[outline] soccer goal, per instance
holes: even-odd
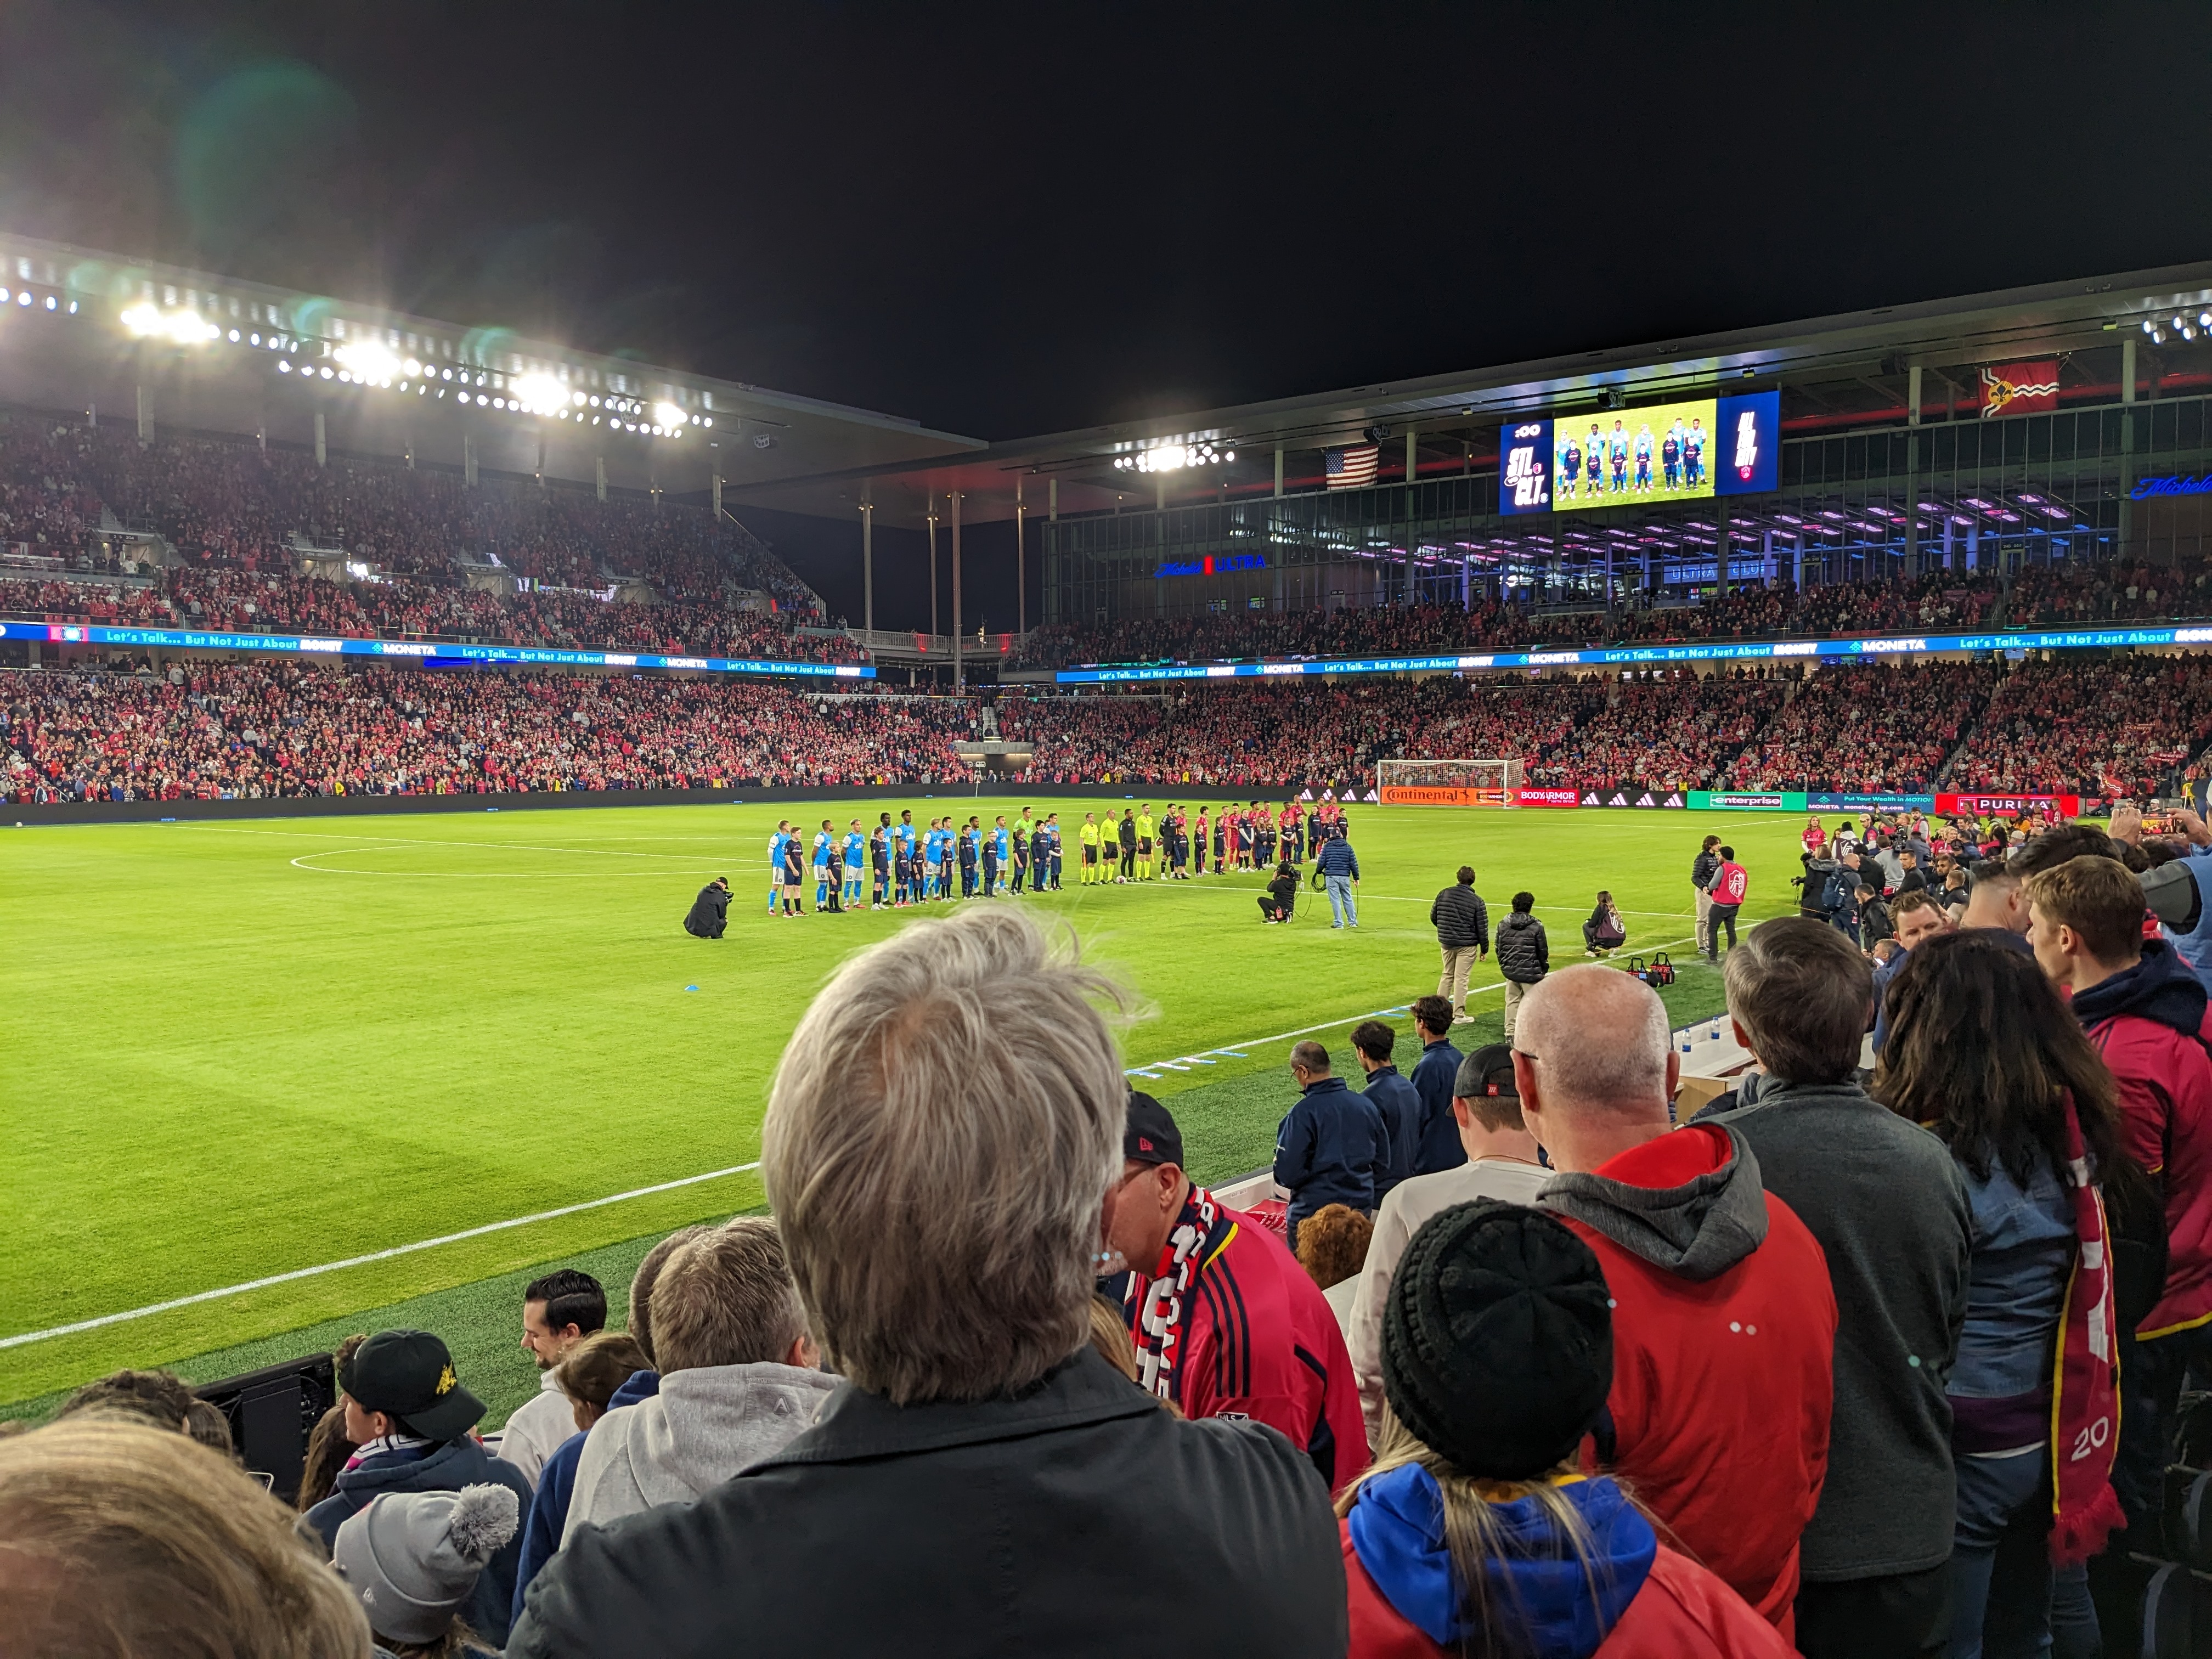
[[[1517,804],[1516,793],[1523,786],[1523,762],[1518,758],[1438,760],[1383,760],[1377,762],[1376,790],[1382,804],[1452,806],[1512,806]]]

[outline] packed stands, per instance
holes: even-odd
[[[1875,664],[1828,669],[1812,676],[1728,769],[1727,787],[1741,790],[1802,788],[1868,793],[1917,793],[1929,792],[1997,679],[1993,665],[1953,663]]]
[[[1984,717],[1969,738],[1948,781],[1960,790],[1987,793],[2067,793],[2128,797],[2151,793],[2172,769],[2212,737],[2212,665],[2198,657],[2023,664],[1995,690]]]
[[[1032,631],[1009,662],[1010,667],[1065,667],[1073,664],[1219,660],[1273,656],[1346,656],[1455,648],[1522,649],[1534,644],[1689,641],[1970,628],[1991,618],[2001,592],[1993,574],[1936,572],[1917,580],[1836,584],[1798,591],[1788,586],[1744,586],[1698,605],[1536,613],[1483,599],[1467,610],[1456,603],[1291,612],[1232,613],[1200,617],[1126,619],[1097,628],[1052,625]],[[2198,615],[2212,604],[2212,591],[2191,587]]]
[[[1529,781],[1544,785],[1583,787],[1620,782],[1704,787],[1766,723],[1784,701],[1784,682],[1739,674],[1686,675],[1620,681],[1604,708],[1526,769]]]
[[[0,543],[22,550],[39,568],[36,576],[0,576],[0,612],[33,617],[442,638],[519,645],[777,657],[859,663],[866,653],[850,640],[820,629],[819,601],[763,544],[694,508],[597,498],[495,478],[468,488],[449,475],[337,459],[325,468],[302,455],[184,438],[143,444],[124,433],[17,421],[0,433]],[[183,562],[136,581],[96,537],[105,508],[117,523],[158,534]],[[347,581],[299,574],[306,550],[342,552],[356,569]]]
[[[779,686],[720,680],[454,673],[255,664],[131,675],[0,674],[0,794],[11,802],[87,799],[254,799],[341,794],[460,793],[547,790],[941,782],[969,774],[951,744],[972,730],[973,705],[951,700],[865,696],[830,702]]]

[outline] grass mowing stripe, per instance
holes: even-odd
[[[757,1170],[757,1161],[541,1212],[532,1215],[493,1222],[431,1239],[383,1249],[338,1261],[283,1273],[43,1330],[0,1338],[0,1350],[139,1319],[174,1310],[380,1261],[643,1197]]]

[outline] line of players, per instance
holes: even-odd
[[[1002,814],[988,828],[972,814],[964,826],[949,815],[917,828],[908,808],[895,822],[886,811],[872,830],[855,817],[842,836],[826,817],[809,843],[802,829],[781,819],[769,844],[769,915],[805,914],[805,894],[811,873],[816,913],[904,907],[944,900],[1058,890],[1061,887],[1063,832],[1057,811],[1038,822],[1026,806],[1012,825]],[[1246,808],[1191,812],[1171,803],[1157,821],[1148,802],[1104,819],[1088,811],[1077,830],[1081,885],[1111,884],[1206,875],[1211,850],[1213,871],[1271,869],[1278,858],[1301,864],[1305,850],[1345,832],[1341,811],[1332,799],[1308,811],[1285,801],[1279,812],[1255,800]]]
[[[1588,495],[1594,498],[1607,494],[1648,493],[1654,489],[1652,467],[1655,453],[1661,464],[1665,491],[1701,488],[1706,477],[1704,458],[1709,437],[1696,416],[1686,424],[1679,419],[1656,441],[1648,422],[1632,435],[1620,419],[1607,435],[1593,422],[1586,442],[1564,429],[1559,437],[1555,476],[1558,498],[1577,499],[1586,481]]]

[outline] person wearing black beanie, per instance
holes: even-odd
[[[1528,1654],[1534,1659],[1787,1658],[1788,1643],[1719,1578],[1660,1543],[1651,1523],[1612,1479],[1577,1473],[1577,1449],[1601,1418],[1613,1382],[1612,1299],[1596,1255],[1568,1226],[1534,1210],[1485,1199],[1439,1212],[1413,1236],[1393,1279],[1384,1314],[1382,1359],[1387,1410],[1375,1463],[1340,1500],[1352,1659],[1413,1654]]]

